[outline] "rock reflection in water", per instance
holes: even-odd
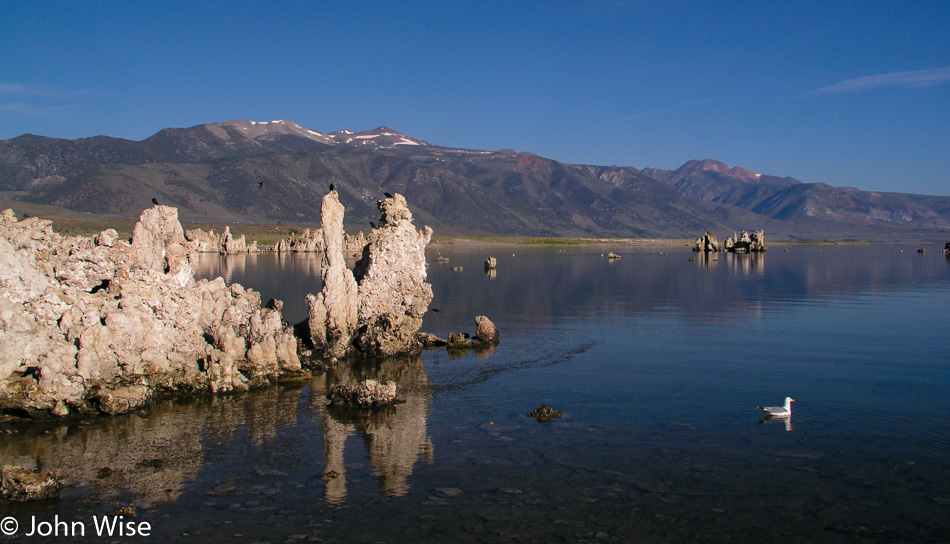
[[[49,423],[17,422],[3,424],[12,434],[0,442],[0,463],[53,471],[76,498],[96,504],[127,501],[144,508],[176,500],[191,493],[204,493],[212,497],[237,496],[250,492],[263,481],[279,481],[289,474],[306,475],[320,466],[319,433],[323,433],[324,474],[334,471],[338,476],[325,482],[325,501],[339,506],[347,495],[345,440],[354,434],[363,437],[371,473],[385,496],[398,497],[408,494],[408,480],[419,460],[433,461],[433,444],[426,427],[432,393],[420,356],[405,358],[338,366],[312,380],[308,386],[281,386],[239,395],[224,395],[194,400],[168,399],[154,403],[150,413],[96,420]],[[398,405],[378,410],[354,410],[327,406],[326,391],[334,384],[356,383],[366,379],[396,382]]]
[[[113,500],[130,495],[140,507],[177,499],[186,483],[195,477],[204,459],[201,436],[201,426],[194,424],[195,415],[192,411],[160,410],[148,417],[122,416],[90,422],[58,423],[52,428],[41,425],[24,425],[22,430],[0,442],[0,464],[12,464],[53,471],[65,485],[91,488],[99,500]]]
[[[344,459],[345,441],[347,437],[356,433],[362,436],[368,455],[372,473],[384,494],[391,497],[405,496],[409,489],[408,478],[413,470],[415,463],[421,459],[431,463],[433,459],[433,444],[427,433],[427,418],[431,397],[427,374],[419,356],[369,362],[363,361],[348,365],[342,364],[329,370],[323,378],[323,391],[318,391],[316,379],[312,402],[323,402],[325,407],[321,414],[323,429],[325,463],[324,477],[326,501],[335,505],[342,503],[346,496],[346,467]],[[364,409],[325,406],[325,393],[330,387],[340,384],[351,385],[367,379],[375,379],[381,382],[394,381],[397,385],[397,404],[391,407]]]
[[[765,259],[765,254],[760,252],[754,253],[725,253],[701,252],[691,260],[711,271],[715,270],[721,259],[726,265],[736,276],[749,276],[754,274],[762,277],[765,273],[764,263]]]

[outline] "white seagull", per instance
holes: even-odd
[[[765,412],[772,417],[787,417],[791,416],[791,403],[796,401],[789,397],[786,396],[784,406],[768,407],[757,407],[757,409]]]

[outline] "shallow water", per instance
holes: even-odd
[[[950,536],[950,400],[950,363],[946,355],[950,309],[950,261],[935,251],[923,256],[899,246],[774,248],[765,255],[719,255],[706,260],[680,248],[629,247],[609,248],[440,249],[451,260],[428,269],[435,297],[422,329],[445,337],[449,331],[474,332],[474,316],[488,315],[503,334],[500,346],[481,352],[428,351],[419,357],[340,368],[310,381],[242,395],[162,401],[147,414],[81,422],[13,425],[0,441],[1,459],[35,459],[71,483],[57,502],[0,505],[26,532],[32,517],[85,522],[87,540],[95,540],[92,519],[130,502],[137,506],[136,520],[150,522],[155,536],[169,541],[524,542],[937,542]],[[260,255],[204,258],[201,275],[223,277],[285,301],[284,314],[290,322],[304,318],[303,294],[319,289],[319,259],[312,255]],[[371,414],[327,409],[326,386],[364,377],[395,379],[405,404]],[[780,404],[787,394],[796,399],[792,421],[764,422],[755,406]],[[563,418],[542,424],[524,415],[542,402],[564,411]],[[481,267],[488,254],[498,258],[498,272],[491,278]],[[611,263],[602,255],[611,249],[625,257]]]

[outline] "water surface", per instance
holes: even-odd
[[[428,268],[435,297],[422,329],[445,337],[449,331],[474,332],[474,316],[487,314],[501,330],[501,345],[481,352],[428,351],[417,357],[339,368],[308,381],[243,395],[162,400],[149,413],[81,422],[13,425],[0,446],[2,459],[32,459],[64,475],[71,485],[57,502],[1,506],[23,525],[30,515],[86,520],[132,502],[155,529],[152,534],[169,541],[524,542],[937,542],[950,535],[950,416],[947,324],[950,320],[950,261],[935,251],[923,256],[899,246],[778,248],[763,255],[698,256],[682,248],[629,247],[440,249],[451,260]],[[292,322],[305,318],[304,294],[319,290],[319,260],[315,255],[206,256],[200,274],[238,282],[285,302],[284,315]],[[376,412],[342,411],[326,407],[326,387],[367,377],[396,380],[404,404]],[[787,394],[797,399],[791,421],[764,421],[755,406],[780,404]],[[562,419],[542,424],[524,415],[542,402],[565,412]],[[481,263],[491,254],[499,260],[497,274],[485,274]],[[610,249],[625,257],[617,262],[602,256]]]

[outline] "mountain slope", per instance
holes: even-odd
[[[950,224],[945,205],[947,198],[903,194],[866,192],[851,188],[838,188],[822,183],[804,183],[789,177],[783,178],[756,173],[706,158],[702,161],[690,161],[674,171],[647,168],[644,173],[673,187],[685,196],[711,202],[726,204],[794,225],[798,228],[837,230],[836,226],[862,226],[881,231],[893,228],[947,229]]]
[[[350,224],[366,224],[377,219],[376,201],[386,192],[404,194],[420,221],[441,230],[538,236],[691,237],[708,229],[720,232],[764,227],[772,236],[823,237],[921,229],[950,229],[950,202],[949,198],[864,192],[766,175],[710,160],[688,162],[675,171],[565,164],[525,152],[464,150],[438,146],[385,127],[363,132],[339,131],[325,134],[286,120],[263,122],[235,120],[192,127],[165,129],[140,142],[104,137],[67,141],[28,135],[0,142],[0,196],[85,212],[135,217],[155,199],[164,204],[177,206],[184,221],[318,223],[320,202],[332,182],[339,191]]]

